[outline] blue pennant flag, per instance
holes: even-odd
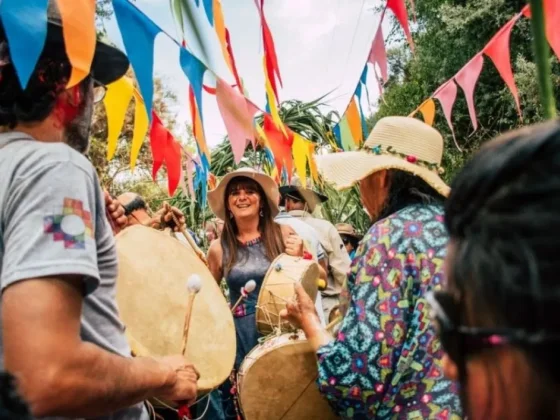
[[[209,22],[212,26],[214,25],[213,6],[213,0],[203,0],[203,1],[205,12]]]
[[[200,114],[201,123],[203,119],[202,106],[202,96],[203,80],[206,69],[203,63],[183,47],[180,47],[180,64],[193,89],[198,109]]]
[[[162,31],[159,27],[136,7],[127,0],[113,0],[113,5],[116,18],[123,40],[126,52],[134,70],[145,104],[150,122],[152,117],[153,87],[154,49],[155,36]]]
[[[333,133],[335,137],[336,143],[339,148],[339,149],[343,149],[342,144],[342,138],[339,124],[336,124],[334,128],[333,129]]]
[[[23,89],[25,89],[36,66],[44,47],[47,35],[47,14],[48,0],[0,0],[0,15],[8,42],[10,52],[10,56],[17,73],[18,78]]]
[[[360,78],[360,82],[366,85],[368,71],[368,67],[367,62],[364,68],[364,69]]]

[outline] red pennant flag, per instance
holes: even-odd
[[[274,155],[277,169],[279,174],[283,173],[281,169],[285,166],[288,174],[292,174],[293,170],[292,145],[293,143],[293,133],[286,126],[287,137],[280,129],[276,127],[276,125],[269,114],[264,115],[263,129],[271,149]]]
[[[384,12],[375,35],[368,59],[368,62],[373,65],[377,64],[380,70],[383,81],[387,82],[388,78],[387,57],[382,29],[382,27]]]
[[[475,131],[478,129],[478,125],[474,100],[474,93],[476,85],[484,63],[484,59],[482,54],[478,54],[473,58],[454,76],[455,80],[464,92],[466,99],[471,120]]]
[[[494,36],[486,46],[483,51],[493,62],[502,78],[510,90],[514,98],[520,118],[522,116],[521,111],[518,92],[515,82],[511,64],[510,51],[510,38],[513,27],[521,15],[519,14],[502,27],[498,33]]]
[[[455,144],[458,149],[461,150],[456,140],[452,123],[452,112],[453,108],[457,95],[457,86],[453,80],[451,79],[440,87],[433,96],[435,98],[439,100],[442,106],[443,111],[449,126],[450,127]]]
[[[544,7],[545,23],[547,38],[555,54],[560,61],[560,31],[558,27],[560,20],[560,2],[557,0],[544,0],[543,5]]]
[[[167,134],[167,146],[165,152],[165,162],[167,170],[168,180],[168,187],[169,195],[173,196],[182,178],[181,146],[174,138],[172,134],[168,131]]]
[[[226,47],[228,52],[233,74],[238,88],[241,93],[243,94],[243,88],[239,75],[236,64],[235,57],[234,58],[230,37],[229,31],[226,27],[225,35],[226,39]]]
[[[156,175],[161,168],[165,159],[165,151],[167,144],[167,137],[168,133],[166,129],[163,125],[158,115],[152,110],[152,122],[150,132],[150,142],[153,161],[152,175],[154,182],[156,179]]]
[[[406,8],[405,1],[403,0],[388,0],[386,7],[390,8],[393,12],[402,26],[412,51],[414,51],[414,46],[413,41],[409,27],[408,20],[408,16]]]

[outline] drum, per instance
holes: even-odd
[[[226,381],[233,367],[236,349],[236,337],[231,311],[218,285],[205,265],[190,246],[160,231],[147,227],[136,225],[123,230],[116,238],[119,266],[117,285],[117,301],[121,317],[127,328],[127,336],[134,354],[138,356],[159,356],[181,354],[184,325],[188,298],[187,281],[192,274],[198,274],[202,280],[202,287],[194,300],[185,356],[195,365],[201,375],[198,383],[199,393],[206,393]]]
[[[321,395],[316,387],[317,371],[317,360],[315,354],[302,333],[297,334],[286,334],[272,338],[252,350],[247,356],[240,367],[238,374],[238,392],[240,406],[246,420],[315,420],[326,420],[338,418],[332,411],[326,400]]]
[[[287,302],[294,298],[295,294],[294,283],[300,283],[314,302],[318,291],[319,265],[314,261],[282,254],[274,260],[265,276],[258,298],[256,315],[257,329],[261,334],[266,335],[272,332],[276,328],[284,332],[294,330],[287,321],[282,320],[279,314],[281,310],[285,308]]]

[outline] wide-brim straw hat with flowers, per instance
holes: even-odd
[[[409,117],[386,117],[379,120],[368,137],[361,150],[316,156],[316,160],[319,171],[327,181],[333,184],[340,190],[349,188],[368,176],[376,172],[387,169],[395,169],[404,171],[420,177],[438,192],[445,197],[449,196],[450,188],[439,176],[444,173],[441,165],[443,153],[443,139],[440,133],[432,127],[417,119]]]
[[[234,178],[243,177],[251,179],[261,186],[267,199],[273,218],[279,213],[278,203],[279,201],[279,193],[277,184],[271,177],[252,168],[242,168],[231,172],[222,178],[216,188],[208,193],[208,199],[210,207],[214,214],[221,220],[225,220],[227,215],[226,203],[227,199],[226,194],[226,190],[227,186]]]

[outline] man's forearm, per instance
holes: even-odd
[[[176,373],[168,366],[150,358],[126,358],[108,352],[94,345],[84,342],[77,351],[67,360],[58,360],[59,365],[48,378],[35,378],[33,386],[23,388],[42,390],[31,394],[30,405],[35,416],[93,417],[107,414],[131,406],[148,398],[159,395],[163,391],[172,387],[176,379]]]

